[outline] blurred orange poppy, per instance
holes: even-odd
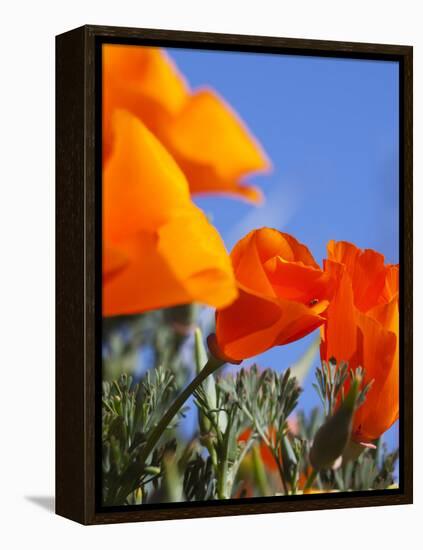
[[[239,291],[239,296],[229,307],[218,310],[216,314],[216,343],[223,356],[237,360],[241,360],[259,354],[274,346],[286,344],[299,339],[316,329],[325,321],[324,315],[334,291],[335,279],[328,273],[323,272],[313,258],[307,247],[289,235],[270,228],[262,228],[251,232],[236,244],[231,254],[232,262]]]
[[[321,356],[324,361],[333,357],[338,361],[348,361],[350,370],[360,366],[365,369],[365,383],[375,380],[363,405],[356,411],[353,424],[353,439],[358,442],[369,442],[378,438],[397,420],[399,413],[399,347],[398,343],[399,325],[398,299],[399,293],[399,267],[395,265],[385,265],[383,255],[371,250],[361,250],[351,243],[330,241],[328,245],[328,259],[325,263],[325,271],[337,278],[337,291],[327,311],[327,321],[322,330]]]
[[[201,211],[191,201],[188,185],[184,175],[172,158],[152,133],[137,118],[126,111],[116,110],[113,115],[113,153],[106,161],[103,172],[103,315],[107,316],[134,313],[196,301],[219,307],[227,306],[238,295],[230,260],[220,236]]]
[[[207,89],[191,92],[186,82],[163,50],[139,46],[113,45],[103,45],[103,148],[104,158],[108,158],[113,148],[113,129],[111,119],[113,111],[117,108],[126,109],[139,118],[150,129],[169,151],[183,171],[187,179],[192,193],[212,192],[233,194],[257,203],[262,199],[260,189],[240,182],[248,174],[269,169],[269,162],[264,153],[249,131],[238,117],[213,90]]]

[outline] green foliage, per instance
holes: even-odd
[[[236,498],[248,495],[296,494],[310,489],[324,491],[352,491],[391,488],[394,483],[398,450],[388,453],[382,441],[375,442],[374,448],[365,448],[351,442],[347,444],[348,452],[328,467],[313,472],[310,463],[310,451],[319,431],[333,416],[342,402],[348,405],[348,390],[353,384],[360,388],[356,397],[356,407],[361,406],[371,388],[371,382],[363,386],[364,372],[360,367],[350,376],[347,363],[324,362],[316,370],[315,386],[323,406],[306,412],[297,408],[301,391],[295,373],[304,379],[315,353],[316,341],[293,370],[278,373],[271,369],[262,370],[257,366],[233,369],[222,376],[210,369],[201,331],[197,329],[193,339],[188,330],[195,318],[196,310],[188,305],[138,316],[109,320],[104,332],[104,366],[102,435],[103,447],[103,500],[105,505],[135,504]],[[203,370],[202,382],[193,393],[197,421],[194,433],[188,437],[177,429],[186,409],[182,408],[169,422],[160,438],[152,437],[168,411],[175,407],[175,398],[182,393],[187,384],[188,377],[199,376]],[[137,384],[132,381],[139,347],[149,351],[151,364],[144,363],[145,375]],[[268,456],[273,460],[274,468],[267,463]]]
[[[363,446],[345,437],[350,429],[354,411],[364,404],[368,393],[371,389],[374,381],[364,384],[365,372],[360,366],[353,371],[349,371],[347,362],[341,362],[337,365],[336,361],[333,357],[329,362],[324,362],[316,371],[317,384],[313,384],[321,400],[326,418],[315,432],[315,421],[311,431],[308,435],[314,442],[309,455],[322,455],[320,460],[313,458],[312,462],[315,467],[321,470],[318,475],[314,472],[310,479],[316,478],[319,487],[334,490],[346,491],[380,489],[389,488],[394,482],[393,474],[398,456],[398,450],[388,454],[380,440],[369,446]],[[324,463],[332,463],[332,467],[323,467]],[[349,394],[345,396],[345,387],[349,387]],[[350,399],[353,389],[355,395]],[[324,436],[327,432],[326,441]],[[335,452],[330,451],[338,448]]]
[[[296,379],[292,377],[289,369],[280,375],[270,369],[260,371],[257,364],[248,369],[241,368],[235,377],[228,377],[220,380],[219,385],[233,402],[234,401],[263,438],[271,426],[276,431],[277,435],[276,439],[280,439],[288,417],[296,407],[301,390],[297,384]]]
[[[344,462],[340,467],[334,470],[328,470],[320,475],[322,487],[329,487],[333,490],[346,491],[353,491],[387,489],[394,485],[394,473],[397,460],[399,455],[398,450],[388,453],[384,444],[379,440],[373,448],[367,448],[359,455],[357,459]]]
[[[339,401],[343,401],[345,396],[346,383],[350,377],[351,381],[358,380],[361,382],[364,378],[366,372],[361,367],[357,367],[354,371],[349,371],[347,362],[341,361],[338,365],[335,358],[331,358],[328,362],[322,361],[321,366],[318,367],[315,372],[317,383],[313,383],[313,386],[317,392],[322,403],[324,410],[326,416],[332,416],[336,406]],[[357,407],[364,403],[367,394],[373,384],[373,380],[361,387],[357,399]]]
[[[212,375],[194,392],[195,402],[198,409],[200,429],[200,441],[208,451],[216,480],[216,484],[209,484],[210,490],[215,489],[211,494],[214,498],[226,499],[231,497],[237,473],[242,461],[252,444],[252,439],[246,442],[239,442],[239,436],[245,424],[245,416],[231,393],[222,388],[221,384],[216,382]],[[191,475],[191,478],[186,478],[187,494],[196,494],[195,489],[189,485],[194,479]],[[198,457],[195,463],[198,464]]]
[[[285,492],[288,492],[287,481],[298,474],[297,468],[299,448],[303,445],[297,441],[293,446],[287,435],[287,419],[297,404],[300,391],[295,378],[291,376],[289,370],[279,375],[269,368],[261,372],[254,364],[249,370],[241,368],[235,376],[228,376],[219,380],[216,393],[217,397],[215,409],[213,409],[204,392],[197,395],[197,406],[207,417],[213,427],[213,442],[217,456],[223,456],[224,460],[222,468],[227,464],[228,471],[225,478],[227,488],[220,494],[220,498],[227,498],[230,494],[241,462],[256,440],[260,440],[269,450],[278,466]],[[241,428],[247,428],[251,430],[249,437],[241,446],[238,440]],[[222,445],[228,445],[228,452],[224,451],[222,455]],[[225,427],[222,431],[222,417]]]
[[[198,501],[211,500],[217,498],[217,482],[213,464],[210,456],[203,458],[200,453],[197,453],[187,465],[184,478],[184,492],[188,501]]]
[[[139,464],[139,456],[148,437],[160,419],[163,411],[169,404],[175,393],[174,379],[173,374],[162,367],[159,367],[152,372],[148,372],[144,380],[138,384],[132,385],[132,377],[122,374],[116,382],[103,382],[103,419],[102,423],[103,457],[103,498],[106,503],[124,503],[126,499],[126,492],[131,493],[141,490],[147,485],[156,480],[162,475],[162,462],[168,443],[155,450],[148,464]],[[176,420],[169,425],[170,431],[176,427]]]

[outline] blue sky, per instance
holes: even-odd
[[[292,234],[307,245],[319,263],[324,258],[326,244],[330,239],[351,241],[363,248],[373,248],[384,254],[388,262],[396,263],[399,259],[398,209],[399,117],[398,108],[399,68],[396,62],[228,52],[211,52],[177,49],[167,49],[171,56],[194,89],[204,86],[213,87],[231,104],[263,146],[272,161],[272,174],[248,178],[263,189],[266,200],[263,206],[257,207],[235,199],[209,196],[196,199],[197,204],[210,216],[230,251],[236,241],[252,229],[267,225]],[[296,343],[273,349],[245,364],[256,361],[262,366],[283,370],[297,360],[313,339],[312,335]],[[307,409],[319,403],[308,376],[300,404]],[[390,447],[397,442],[397,429],[395,425],[385,437]]]

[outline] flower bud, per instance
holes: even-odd
[[[315,470],[319,470],[331,467],[337,458],[341,456],[350,439],[352,428],[352,424],[355,408],[359,387],[361,381],[357,378],[352,382],[350,390],[346,398],[334,414],[327,419],[317,432],[310,452],[310,462]]]

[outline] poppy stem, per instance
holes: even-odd
[[[206,364],[197,375],[179,395],[173,402],[168,409],[152,432],[141,452],[139,458],[139,463],[144,464],[150,454],[154,449],[160,438],[172,420],[187,400],[204,380],[223,365],[224,361],[218,359],[211,355]]]

